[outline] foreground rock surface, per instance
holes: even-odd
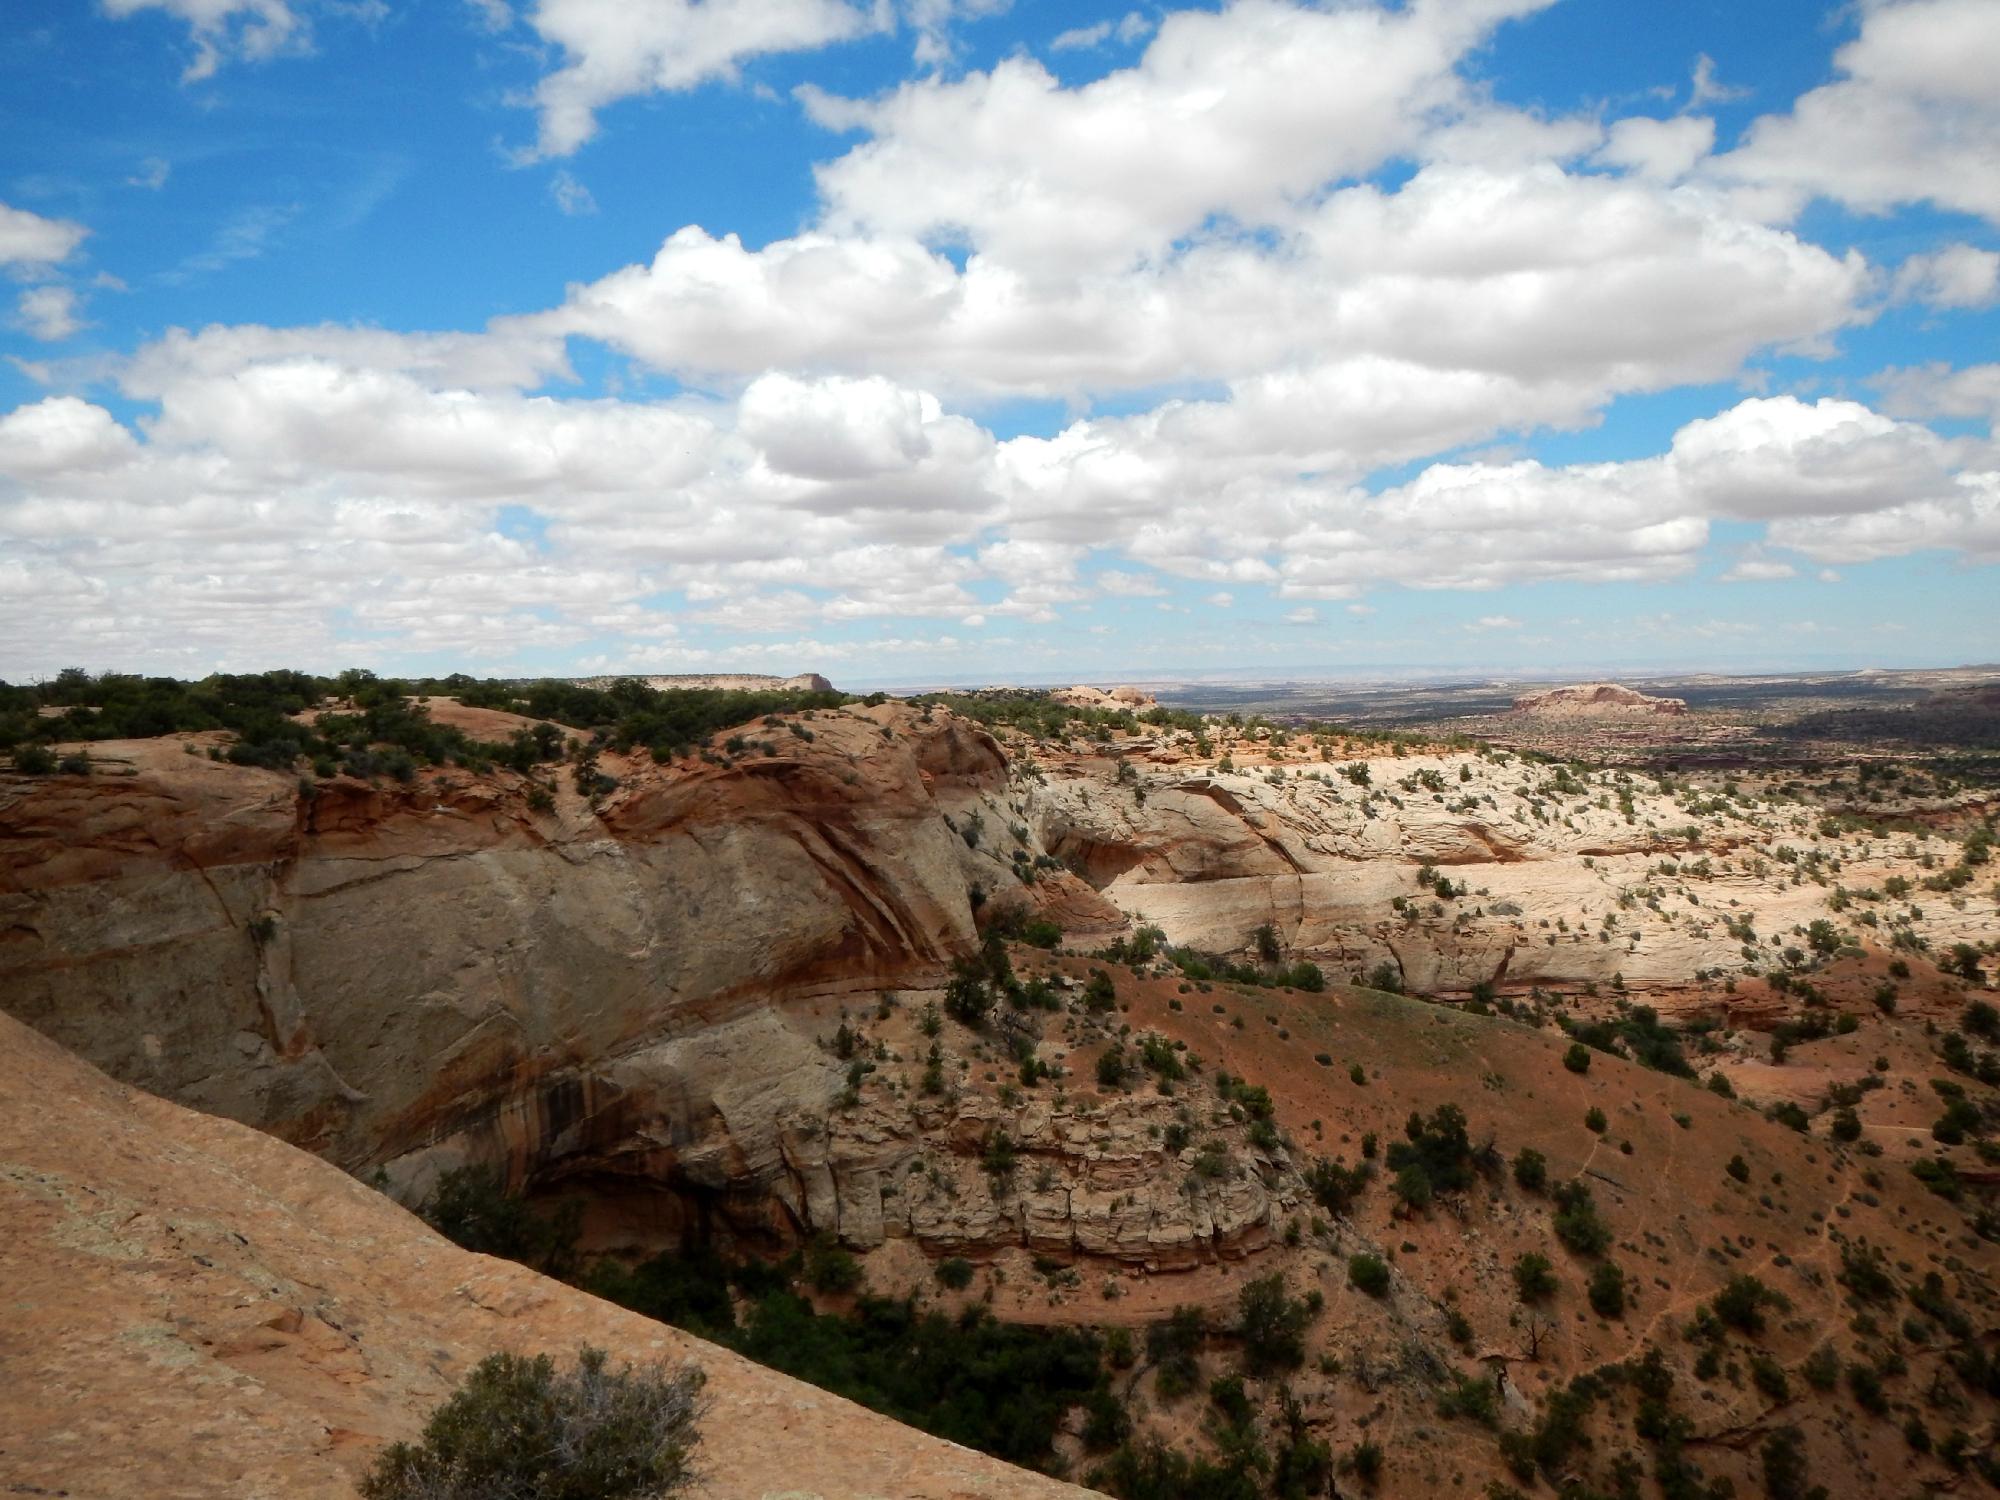
[[[9,1307],[0,1352],[0,1476],[8,1493],[170,1500],[174,1497],[346,1498],[381,1443],[415,1435],[426,1415],[482,1357],[500,1351],[569,1353],[584,1343],[609,1349],[616,1361],[695,1360],[709,1376],[701,1458],[709,1497],[983,1497],[1040,1500],[1085,1493],[937,1440],[522,1268],[458,1250],[386,1198],[308,1154],[237,1124],[201,1115],[116,1084],[24,1026],[0,1016],[0,1274]]]

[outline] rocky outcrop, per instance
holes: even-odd
[[[1160,926],[1170,942],[1219,953],[1242,952],[1268,923],[1289,955],[1317,960],[1335,978],[1388,970],[1413,993],[1465,993],[1480,985],[1511,991],[1619,987],[1669,1007],[1701,987],[1699,975],[1779,962],[1783,934],[1826,915],[1826,890],[1782,876],[1780,848],[1796,832],[1788,814],[1709,799],[1615,771],[1585,779],[1507,757],[1472,754],[1378,756],[1368,761],[1186,766],[1076,753],[1051,758],[1033,805],[1036,839],[1131,919]],[[1991,917],[1954,911],[1931,941],[1985,940],[1996,928]],[[1903,856],[1886,841],[1847,877],[1859,887],[1895,874]],[[1445,900],[1417,880],[1426,865],[1451,884]],[[1747,915],[1767,938],[1746,957],[1742,923]],[[1267,755],[1264,747],[1237,741],[1231,758]]]
[[[786,677],[764,674],[710,674],[642,675],[635,679],[654,690],[794,691],[803,692],[833,692],[833,686],[827,678],[814,671]],[[580,686],[601,690],[629,678],[613,677],[575,679]]]
[[[1625,717],[1636,715],[1678,716],[1687,712],[1685,699],[1651,696],[1613,683],[1591,683],[1566,686],[1517,697],[1511,710],[1517,714],[1567,718]]]
[[[1382,974],[1418,994],[1587,988],[1677,1008],[1714,1005],[1699,976],[1780,964],[1783,944],[1827,910],[1825,888],[1774,873],[1792,812],[1492,753],[1375,754],[1214,731],[1205,750],[1181,730],[1004,751],[989,732],[947,712],[884,702],[746,725],[669,767],[603,756],[617,790],[586,803],[563,772],[552,810],[512,773],[427,772],[408,785],[338,778],[304,791],[292,778],[211,761],[199,740],[97,746],[98,775],[0,781],[0,1004],[127,1080],[270,1130],[419,1199],[442,1169],[494,1162],[534,1195],[582,1199],[589,1246],[641,1254],[697,1232],[766,1249],[824,1229],[861,1248],[904,1239],[935,1255],[1029,1248],[1163,1268],[1226,1259],[1258,1245],[1298,1191],[1289,1165],[1237,1146],[1243,1171],[1208,1180],[1167,1155],[1143,1101],[1015,1090],[1021,1042],[1080,1082],[1094,1077],[1100,1023],[1070,1009],[1059,1029],[1005,1008],[992,1035],[946,1030],[942,1076],[930,1079],[914,1019],[985,926],[1010,916],[1055,918],[1073,948],[1094,948],[1141,921],[1198,950],[1240,954],[1268,923],[1288,960],[1313,959],[1333,980]],[[1936,942],[1990,937],[1993,919],[1932,903]],[[984,1139],[999,1129],[1018,1144],[1024,1167],[998,1179],[981,1168]],[[1862,887],[1901,868],[1857,848],[1847,879]],[[866,1053],[832,1047],[850,1019],[870,1030]]]
[[[603,761],[621,786],[593,809],[565,787],[553,812],[533,812],[521,778],[445,770],[404,785],[337,779],[304,791],[293,777],[216,763],[169,740],[100,746],[98,776],[0,784],[0,1004],[125,1080],[273,1131],[353,1166],[402,1155],[507,1111],[565,1110],[583,1075],[662,1041],[798,995],[925,981],[974,939],[965,846],[946,819],[1005,781],[1005,759],[978,728],[885,704],[762,730],[735,763]]]
[[[386,1198],[315,1158],[253,1130],[179,1108],[114,1083],[28,1029],[0,1015],[0,1274],[8,1285],[8,1336],[0,1346],[0,1469],[11,1492],[109,1500],[282,1495],[291,1500],[346,1500],[381,1443],[415,1436],[428,1412],[486,1355],[501,1351],[569,1356],[584,1344],[609,1349],[615,1362],[694,1361],[706,1374],[701,1493],[725,1499],[893,1496],[1047,1500],[1084,1493],[931,1437],[514,1265],[459,1251]]]
[[[1083,685],[1053,691],[1050,696],[1055,702],[1074,707],[1115,711],[1124,710],[1143,711],[1157,706],[1157,699],[1137,687],[1122,686],[1106,689]]]
[[[822,1229],[864,1248],[905,1236],[940,1254],[1028,1245],[1168,1267],[1241,1252],[1266,1237],[1274,1202],[1297,1194],[1283,1162],[1183,1188],[1187,1172],[1163,1156],[1154,1104],[1005,1108],[981,1088],[837,1109],[847,1069],[824,1048],[837,1014],[903,989],[902,1024],[975,940],[974,891],[990,915],[1022,902],[1078,931],[1116,932],[1125,916],[1074,873],[1034,867],[1033,804],[989,734],[953,716],[884,704],[754,727],[737,756],[660,766],[602,758],[620,785],[593,807],[564,787],[552,812],[531,809],[528,783],[507,773],[429,772],[408,785],[337,778],[303,791],[293,778],[222,764],[170,740],[100,747],[104,775],[9,782],[0,796],[0,984],[7,1009],[128,1081],[276,1133],[419,1201],[445,1169],[495,1163],[530,1194],[581,1200],[590,1247],[643,1254],[694,1235],[769,1249]],[[996,1127],[1012,1133],[1029,1167],[997,1182],[978,1165],[983,1140]],[[897,1044],[906,1061],[927,1045],[912,1034]]]

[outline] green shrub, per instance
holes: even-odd
[[[1365,1161],[1349,1169],[1343,1160],[1331,1161],[1318,1157],[1307,1169],[1304,1175],[1305,1184],[1316,1202],[1331,1216],[1344,1216],[1372,1178],[1373,1167]]]
[[[1809,1354],[1801,1367],[1801,1372],[1809,1384],[1819,1391],[1831,1390],[1839,1380],[1842,1366],[1838,1355],[1830,1345],[1822,1345]]]
[[[1387,1293],[1391,1279],[1388,1267],[1381,1259],[1371,1254],[1357,1253],[1348,1259],[1348,1277],[1351,1284],[1366,1295],[1380,1297]]]
[[[1044,1466],[1051,1460],[1051,1445],[1068,1410],[1083,1402],[1102,1377],[1097,1339],[1082,1331],[1001,1325],[979,1307],[954,1317],[918,1308],[911,1299],[888,1300],[862,1296],[851,1314],[818,1314],[804,1298],[776,1289],[759,1298],[731,1346],[750,1359],[859,1402],[904,1423],[1019,1465]]]
[[[1581,1043],[1573,1043],[1567,1050],[1563,1059],[1563,1065],[1567,1070],[1577,1074],[1587,1073],[1591,1063],[1591,1050]]]
[[[1180,1053],[1165,1037],[1155,1033],[1149,1033],[1140,1039],[1139,1047],[1141,1064],[1148,1071],[1169,1082],[1184,1080],[1186,1072]]]
[[[1491,1377],[1471,1378],[1461,1374],[1453,1374],[1450,1383],[1438,1395],[1438,1412],[1446,1418],[1464,1416],[1489,1427],[1497,1425],[1499,1414],[1499,1397],[1496,1383]]]
[[[1797,1427],[1787,1426],[1773,1433],[1762,1445],[1760,1455],[1765,1493],[1771,1500],[1807,1500],[1809,1476],[1802,1435]]]
[[[1178,1306],[1168,1318],[1149,1327],[1146,1340],[1147,1359],[1156,1368],[1156,1389],[1163,1400],[1175,1400],[1193,1390],[1199,1378],[1198,1356],[1206,1337],[1206,1328],[1200,1309]]]
[[[986,1137],[982,1157],[982,1168],[999,1184],[1011,1179],[1018,1165],[1018,1153],[1016,1145],[1004,1129],[994,1128]]]
[[[1556,1189],[1557,1210],[1552,1226],[1560,1242],[1579,1255],[1594,1256],[1602,1253],[1611,1241],[1610,1229],[1598,1216],[1590,1189],[1581,1179],[1574,1179]]]
[[[1082,1439],[1087,1450],[1094,1452],[1102,1452],[1118,1446],[1129,1436],[1132,1424],[1129,1412],[1107,1383],[1101,1382],[1086,1396],[1083,1404],[1086,1419]]]
[[[1089,1013],[1100,1014],[1109,1012],[1116,1007],[1116,991],[1114,983],[1108,972],[1100,969],[1093,969],[1086,984],[1083,996],[1084,1007]]]
[[[1366,1485],[1373,1486],[1378,1480],[1383,1469],[1384,1459],[1382,1447],[1372,1441],[1364,1440],[1356,1444],[1350,1451],[1343,1466]]]
[[[1136,1351],[1131,1330],[1120,1325],[1104,1330],[1103,1341],[1104,1358],[1110,1368],[1116,1370],[1130,1370],[1136,1361]]]
[[[1270,1493],[1278,1500],[1304,1500],[1308,1497],[1331,1493],[1333,1456],[1330,1444],[1324,1440],[1312,1438],[1302,1406],[1288,1390],[1280,1393],[1281,1431],[1274,1433],[1277,1443],[1270,1474]]]
[[[1766,1112],[1767,1117],[1775,1122],[1802,1133],[1809,1129],[1810,1118],[1802,1107],[1794,1101],[1786,1100],[1772,1105]]]
[[[1776,1402],[1787,1401],[1790,1396],[1789,1380],[1782,1366],[1768,1356],[1759,1351],[1751,1353],[1750,1362],[1752,1380],[1762,1394]]]
[[[1895,1299],[1897,1284],[1890,1272],[1881,1251],[1869,1244],[1844,1244],[1841,1249],[1841,1270],[1837,1279],[1858,1299],[1865,1302],[1887,1303]]]
[[[736,1328],[735,1305],[730,1293],[731,1269],[711,1248],[697,1246],[685,1251],[660,1253],[629,1269],[613,1260],[599,1261],[579,1283],[589,1292],[649,1317],[718,1340],[725,1340]]]
[[[1888,1402],[1884,1391],[1880,1373],[1870,1365],[1856,1363],[1848,1366],[1847,1375],[1849,1387],[1858,1404],[1871,1413],[1880,1415],[1888,1410]]]
[[[1239,1332],[1244,1344],[1245,1370],[1257,1377],[1299,1368],[1304,1362],[1304,1333],[1313,1311],[1305,1300],[1290,1298],[1281,1274],[1274,1273],[1247,1283],[1239,1294]]]
[[[1251,1458],[1264,1455],[1239,1453],[1219,1463],[1205,1458],[1193,1458],[1152,1438],[1142,1444],[1121,1446],[1104,1464],[1088,1472],[1088,1482],[1097,1489],[1125,1500],[1248,1500],[1262,1491]]]
[[[1518,1257],[1513,1266],[1512,1273],[1520,1300],[1526,1304],[1543,1301],[1554,1295],[1559,1285],[1548,1258],[1538,1253],[1528,1252]]]
[[[1390,1143],[1386,1155],[1387,1166],[1398,1174],[1395,1184],[1396,1197],[1409,1209],[1427,1208],[1434,1193],[1459,1193],[1471,1185],[1476,1167],[1498,1168],[1498,1156],[1487,1147],[1476,1151],[1470,1142],[1464,1111],[1455,1104],[1444,1104],[1427,1117],[1413,1111],[1405,1124],[1405,1141]]]
[[[1123,1088],[1131,1071],[1128,1057],[1121,1045],[1114,1044],[1101,1053],[1095,1065],[1096,1080],[1101,1087],[1112,1089]]]
[[[1593,1310],[1603,1317],[1611,1319],[1621,1318],[1624,1313],[1627,1299],[1625,1287],[1626,1279],[1622,1269],[1610,1262],[1603,1262],[1594,1267],[1587,1286],[1588,1299]]]
[[[1745,1333],[1754,1335],[1762,1332],[1764,1326],[1763,1309],[1767,1306],[1784,1306],[1784,1297],[1765,1286],[1755,1275],[1740,1274],[1733,1277],[1711,1301],[1715,1315],[1724,1323]]]
[[[941,1285],[951,1290],[964,1290],[971,1282],[974,1272],[973,1264],[965,1257],[950,1257],[938,1263],[934,1270],[934,1276]]]
[[[963,1025],[976,1030],[982,1027],[993,1002],[991,991],[970,960],[961,959],[955,962],[953,975],[946,986],[944,1008],[949,1015]]]
[[[442,1174],[431,1196],[417,1210],[428,1224],[465,1249],[516,1261],[556,1277],[572,1275],[576,1264],[576,1243],[580,1228],[581,1204],[570,1202],[549,1213],[537,1212],[522,1196],[508,1191],[502,1172],[493,1167],[472,1165],[452,1169]]]
[[[1326,983],[1323,971],[1315,964],[1309,961],[1301,960],[1280,973],[1280,983],[1311,993],[1322,993]]]
[[[831,1233],[822,1232],[813,1236],[805,1249],[804,1270],[806,1279],[815,1289],[829,1293],[847,1293],[859,1287],[863,1279],[862,1267],[857,1259],[840,1245]]]
[[[1963,1194],[1962,1180],[1951,1162],[1932,1158],[1924,1158],[1911,1163],[1911,1172],[1929,1191],[1949,1201],[1957,1201]]]
[[[398,1442],[382,1452],[359,1486],[365,1500],[651,1500],[684,1492],[696,1481],[692,1460],[699,1438],[701,1373],[697,1368],[653,1366],[610,1371],[604,1351],[584,1348],[571,1371],[559,1372],[548,1356],[491,1355],[475,1368],[460,1388],[429,1417],[419,1443]]]
[[[1524,1147],[1517,1153],[1512,1166],[1514,1181],[1527,1192],[1540,1193],[1545,1190],[1547,1182],[1547,1167],[1545,1155],[1536,1150]]]

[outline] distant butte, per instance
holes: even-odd
[[[1068,706],[1109,710],[1132,709],[1144,710],[1157,706],[1156,698],[1137,688],[1125,685],[1103,690],[1093,686],[1079,685],[1053,692],[1050,696],[1057,702]]]
[[[579,686],[601,690],[620,680],[636,680],[655,690],[686,690],[831,692],[835,689],[827,678],[815,672],[807,672],[787,677],[765,674],[620,674],[574,679]]]
[[[1560,687],[1515,698],[1513,709],[1514,713],[1567,717],[1619,717],[1642,714],[1676,716],[1686,713],[1686,701],[1680,698],[1652,696],[1614,683],[1589,683]]]

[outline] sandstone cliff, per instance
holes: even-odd
[[[1023,883],[1034,787],[1015,785],[991,736],[962,720],[891,704],[753,725],[731,763],[603,761],[621,785],[594,806],[565,789],[553,812],[534,813],[518,776],[438,771],[405,786],[334,779],[305,793],[292,778],[215,762],[173,740],[99,746],[99,776],[9,783],[0,792],[0,953],[5,1008],[129,1082],[271,1131],[420,1200],[441,1170],[469,1161],[497,1164],[530,1193],[582,1197],[592,1247],[646,1253],[697,1232],[771,1248],[823,1229],[862,1249],[909,1237],[935,1255],[1031,1246],[1170,1266],[1254,1246],[1298,1188],[1288,1161],[1189,1193],[1161,1182],[1160,1119],[1142,1102],[1008,1104],[954,1076],[947,1097],[836,1110],[847,1067],[827,1047],[848,1011],[890,1013],[872,1034],[913,1094],[924,1046],[914,1014],[975,939],[974,899],[1054,910],[1075,926],[1113,932],[1125,919],[1067,871]],[[998,1192],[977,1163],[993,1130],[1015,1139],[1030,1167]],[[971,1069],[982,1040],[955,1026],[945,1042],[955,1071]],[[1050,1037],[1046,1059],[1092,1061],[1093,1037]]]
[[[98,776],[0,783],[0,960],[6,1008],[129,1082],[269,1130],[353,1167],[388,1161],[472,1132],[527,1154],[571,1151],[606,1130],[642,1129],[667,1151],[689,1142],[717,1107],[707,1066],[690,1075],[673,1040],[743,1022],[792,997],[931,980],[972,941],[973,856],[946,818],[1005,785],[1005,760],[977,728],[887,705],[764,729],[733,764],[604,761],[622,785],[593,808],[564,786],[553,812],[533,812],[521,777],[440,770],[404,785],[336,779],[305,790],[292,777],[214,762],[174,739],[98,746]],[[809,1089],[831,1069],[807,1069],[793,1087]]]

